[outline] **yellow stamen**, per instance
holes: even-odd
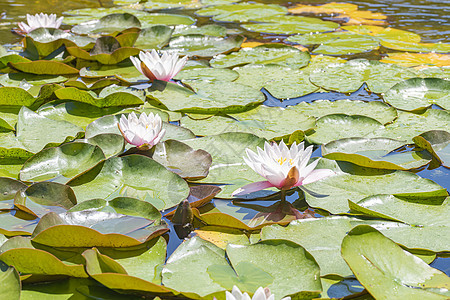
[[[283,157],[279,157],[281,158],[277,159],[277,162],[281,165],[283,165],[287,160],[287,158]],[[293,164],[293,160],[291,159],[289,159],[289,164],[291,165]]]

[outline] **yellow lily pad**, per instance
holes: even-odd
[[[441,67],[446,66],[450,66],[450,54],[428,53],[389,53],[388,56],[383,58],[381,62],[387,63],[391,63],[396,64],[407,67],[413,67],[423,65],[429,65]]]

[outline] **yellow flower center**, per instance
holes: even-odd
[[[287,160],[287,158],[283,157],[279,157],[281,158],[277,159],[277,162],[281,165],[283,165]],[[291,165],[293,164],[293,160],[291,159],[289,159],[289,164]]]

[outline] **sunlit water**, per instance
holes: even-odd
[[[372,0],[368,1],[341,1],[357,4],[361,9],[386,14],[389,26],[418,33],[422,38],[422,42],[450,42],[450,2],[446,0],[441,1],[431,0],[426,1],[416,0]],[[74,0],[70,1],[64,0],[0,0],[0,44],[11,44],[19,42],[21,38],[11,32],[11,28],[16,27],[17,22],[24,20],[26,13],[32,14],[43,12],[60,14],[64,11],[71,9],[106,6],[112,6],[112,0]],[[363,88],[349,95],[339,93],[313,94],[298,98],[286,100],[282,102],[266,93],[267,98],[266,105],[284,107],[294,105],[304,101],[309,102],[325,98],[330,100],[347,99],[377,101],[382,100],[375,94],[369,94]],[[450,189],[450,170],[443,167],[432,170],[423,170],[417,173],[423,177],[431,179],[446,188]],[[168,247],[168,257],[182,241],[176,234],[171,224]],[[431,265],[449,274],[450,270],[450,258],[438,258]],[[262,0],[254,2],[275,3],[286,5],[295,2],[306,4],[321,4],[331,2],[322,0],[310,1],[288,1],[278,0],[267,1]],[[209,23],[208,18],[200,18],[200,23]],[[268,206],[272,202],[261,202],[257,204]],[[237,25],[224,23],[224,26],[232,27]],[[315,155],[320,155],[320,151],[316,150]],[[242,208],[250,213],[250,209]],[[229,205],[233,205],[230,201]]]

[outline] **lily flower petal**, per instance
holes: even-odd
[[[248,184],[238,189],[233,192],[232,196],[238,196],[247,194],[265,189],[271,187],[275,187],[268,181],[259,181],[261,182],[256,182]]]
[[[133,64],[137,69],[141,73],[152,81],[154,80],[169,81],[175,76],[179,73],[186,63],[188,57],[186,56],[180,59],[177,53],[169,54],[168,52],[164,52],[161,56],[154,48],[151,52],[145,52],[141,51],[139,54],[139,58],[135,57],[130,57]]]
[[[63,17],[57,18],[56,14],[51,14],[49,15],[42,13],[33,15],[27,14],[27,24],[23,22],[19,22],[18,25],[22,32],[26,34],[38,28],[58,28],[62,25]]]
[[[160,142],[166,132],[165,129],[162,129],[162,121],[159,115],[151,113],[148,116],[144,113],[141,114],[139,119],[134,112],[133,112],[128,115],[128,118],[123,115],[121,117],[118,124],[119,129],[122,134],[127,142],[138,147],[145,145],[150,148]]]

